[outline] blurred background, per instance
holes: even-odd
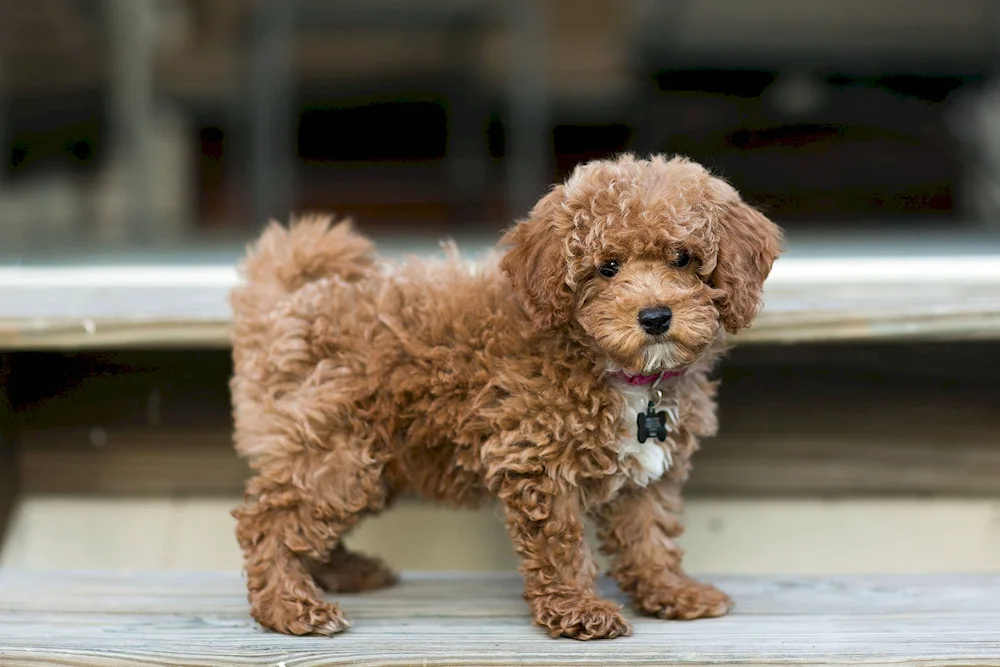
[[[0,381],[6,389],[0,433],[0,567],[137,569],[240,567],[228,510],[237,503],[246,471],[231,453],[225,294],[235,281],[233,263],[267,218],[313,209],[351,216],[388,251],[425,251],[448,235],[473,251],[487,246],[551,184],[582,161],[628,151],[686,153],[727,179],[788,231],[789,252],[774,271],[764,316],[723,368],[722,433],[696,462],[687,538],[692,570],[726,572],[1000,570],[1000,352],[1000,147],[1000,3],[987,0],[145,0],[0,0]],[[404,569],[505,569],[515,561],[494,512],[447,513],[409,501],[363,528],[352,538]]]
[[[28,4],[5,0],[0,25],[0,145],[5,147],[0,194],[0,247],[5,255],[242,244],[269,215],[286,220],[291,211],[318,209],[352,215],[373,234],[480,235],[488,239],[580,161],[625,151],[685,153],[709,165],[792,230],[851,224],[857,230],[934,225],[945,230],[995,225],[1000,205],[1000,145],[994,72],[1000,59],[1000,10],[989,0],[916,1],[668,0],[39,0]]]

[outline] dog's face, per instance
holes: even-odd
[[[696,361],[717,337],[722,327],[732,332],[749,326],[761,306],[763,283],[781,249],[780,228],[742,201],[735,189],[694,163],[680,158],[640,160],[627,156],[616,161],[598,161],[579,166],[565,184],[557,186],[536,205],[528,219],[513,227],[502,242],[509,247],[501,263],[537,327],[549,329],[576,325],[612,365],[632,373],[650,373],[686,367]]]

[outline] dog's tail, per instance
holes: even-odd
[[[346,220],[335,224],[332,216],[314,215],[293,220],[287,228],[276,222],[271,222],[259,238],[249,249],[241,268],[243,283],[233,291],[230,300],[237,320],[266,314],[280,301],[306,284],[328,277],[336,277],[349,282],[357,281],[374,270],[374,250],[371,242],[353,231],[350,221]]]

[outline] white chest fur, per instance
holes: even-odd
[[[624,399],[620,428],[621,436],[618,449],[618,458],[626,475],[637,485],[644,486],[659,479],[668,471],[672,461],[667,446],[669,442],[661,443],[654,436],[641,443],[637,440],[637,415],[646,410],[650,396],[649,386],[634,386],[623,383],[616,384]]]

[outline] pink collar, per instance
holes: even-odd
[[[684,368],[677,370],[672,370],[654,374],[647,375],[639,374],[633,375],[620,370],[613,373],[612,375],[630,385],[637,386],[642,386],[649,385],[664,379],[682,376],[685,372]]]

